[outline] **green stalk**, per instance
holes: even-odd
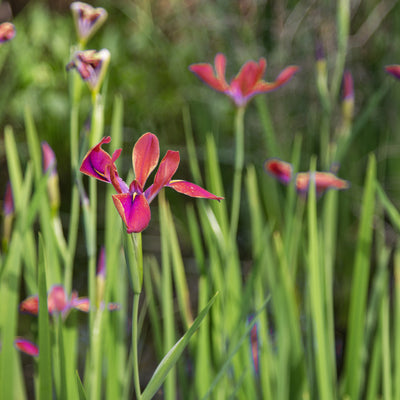
[[[132,323],[132,345],[133,367],[133,374],[134,386],[137,400],[140,400],[142,397],[140,385],[139,371],[138,352],[138,313],[140,293],[133,293],[133,300]]]
[[[235,154],[234,175],[233,186],[232,201],[231,218],[230,235],[233,242],[236,242],[236,237],[238,225],[240,208],[240,199],[242,190],[241,186],[242,182],[242,173],[244,162],[244,119],[245,107],[239,107],[236,109],[235,124],[235,133],[236,147]]]

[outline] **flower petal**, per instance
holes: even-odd
[[[68,309],[69,306],[68,301],[67,295],[65,289],[62,285],[54,285],[50,290],[47,301],[48,301],[48,310],[50,314],[64,312]]]
[[[158,138],[152,133],[148,132],[141,136],[136,143],[133,149],[132,158],[132,162],[136,180],[142,188],[143,188],[148,177],[157,165],[159,158],[159,145]]]
[[[105,182],[111,183],[109,175],[110,174],[106,174],[107,166],[113,163],[111,156],[105,151],[100,147],[106,143],[110,143],[111,137],[108,136],[103,138],[98,144],[88,151],[82,162],[80,169],[80,172]]]
[[[208,63],[203,63],[193,64],[189,66],[189,70],[196,75],[205,83],[215,90],[223,92],[228,89],[228,85],[225,79],[225,74],[226,58],[222,53],[218,53],[215,58],[215,65],[216,75],[212,65]]]
[[[390,65],[385,67],[386,72],[387,72],[394,76],[395,78],[400,79],[400,65]]]
[[[86,297],[82,297],[80,298],[74,298],[71,302],[71,307],[80,311],[88,313],[90,309],[90,302],[88,298]]]
[[[37,357],[39,354],[39,348],[32,342],[28,340],[18,337],[14,340],[14,344],[16,348],[20,351],[25,353],[31,356]]]
[[[254,91],[252,95],[260,93],[268,92],[276,89],[280,87],[289,81],[300,68],[297,66],[288,66],[280,73],[275,81],[270,83],[271,82],[260,81],[253,87]]]
[[[333,189],[342,190],[347,189],[351,186],[348,181],[340,179],[337,176],[330,172],[316,172],[314,173],[306,172],[297,174],[296,179],[296,187],[299,192],[307,192],[310,184],[310,179],[315,181],[317,195],[321,195],[325,190],[329,189]]]
[[[139,194],[135,193],[131,194],[127,193],[121,194],[113,195],[113,200],[116,207],[127,228],[128,233],[136,232],[140,232],[144,230],[148,225],[151,219],[151,215],[150,208],[148,202],[143,194]]]
[[[193,183],[182,180],[174,180],[169,182],[167,186],[172,188],[178,192],[187,195],[191,197],[200,198],[206,198],[220,200],[224,197],[220,197],[213,194]]]
[[[283,161],[276,158],[272,158],[267,160],[264,165],[266,172],[283,183],[287,184],[291,181],[292,177],[292,169],[293,169],[291,164]]]
[[[20,303],[19,307],[19,311],[23,313],[26,313],[34,315],[38,315],[39,306],[39,302],[38,295],[34,295],[27,298]]]
[[[232,92],[238,92],[244,97],[245,97],[252,93],[255,85],[262,77],[265,71],[266,65],[266,60],[261,57],[258,63],[254,61],[249,61],[244,64],[239,72],[236,77],[232,80],[231,84],[231,88]]]
[[[153,200],[160,190],[170,182],[177,169],[179,165],[180,160],[179,151],[174,151],[168,150],[161,162],[155,177],[153,185],[152,185],[146,190],[145,195],[149,203]]]

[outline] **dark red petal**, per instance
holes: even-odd
[[[160,190],[170,182],[177,169],[179,165],[180,160],[179,151],[174,151],[168,150],[161,162],[155,177],[154,182],[149,188],[146,192],[146,197],[149,203],[153,200]]]
[[[135,175],[135,178],[142,188],[143,188],[148,177],[157,165],[159,158],[159,143],[157,138],[153,133],[148,132],[140,137],[136,143],[133,149],[132,158],[132,162]]]
[[[292,177],[292,166],[290,163],[274,158],[265,161],[265,168],[266,172],[283,183],[287,184],[291,181]]]
[[[144,230],[148,225],[150,221],[151,215],[150,208],[148,202],[143,194],[137,194],[135,193],[131,194],[127,193],[121,194],[113,195],[113,200],[116,207],[127,228],[128,233],[136,232],[140,232]]]
[[[220,200],[224,197],[220,197],[213,194],[204,189],[199,186],[187,181],[179,180],[172,180],[167,186],[172,188],[178,192],[187,195],[191,197],[200,198],[206,198]]]

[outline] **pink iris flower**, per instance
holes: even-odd
[[[35,357],[39,356],[39,349],[37,345],[36,345],[32,342],[26,339],[20,338],[22,337],[18,337],[14,340],[14,344],[17,349],[22,352],[31,356]]]
[[[84,304],[89,303],[89,301],[86,297],[78,298],[77,292],[73,292],[70,298],[68,298],[65,288],[61,285],[53,285],[49,292],[47,300],[48,308],[48,312],[53,315],[61,314],[64,320],[72,308],[87,312],[89,307]],[[19,308],[20,312],[26,313],[34,315],[38,315],[39,309],[39,300],[38,295],[34,295],[27,298],[21,302]]]
[[[0,44],[5,42],[9,41],[15,37],[16,33],[16,32],[15,28],[13,24],[9,22],[5,22],[0,24]]]
[[[157,137],[153,134],[148,132],[140,137],[133,148],[132,161],[135,178],[129,186],[119,177],[115,163],[121,152],[121,149],[115,151],[112,156],[101,148],[102,144],[111,142],[111,137],[105,137],[86,154],[80,169],[82,173],[113,185],[118,194],[113,195],[113,201],[126,226],[128,233],[143,231],[148,225],[151,219],[150,204],[163,187],[169,187],[179,192],[192,197],[221,200],[223,198],[217,196],[194,184],[183,180],[172,180],[180,161],[179,152],[168,150],[160,164],[152,185],[144,189],[148,177],[158,164],[160,151]]]
[[[252,97],[260,93],[264,93],[272,91],[280,87],[290,80],[294,74],[298,71],[299,67],[295,66],[288,66],[280,73],[274,82],[267,82],[262,80],[266,67],[266,59],[260,58],[258,62],[252,61],[247,61],[236,76],[228,85],[225,75],[226,65],[226,58],[224,54],[218,53],[215,57],[215,72],[212,65],[207,63],[193,64],[188,68],[202,80],[212,88],[227,95],[233,100],[237,107],[244,107]]]
[[[317,196],[321,196],[327,189],[331,189],[342,190],[347,189],[351,186],[348,181],[338,178],[335,173],[338,166],[334,165],[330,172],[323,172],[317,171],[313,173],[307,172],[301,172],[296,175],[295,183],[298,193],[303,194],[307,194],[309,189],[310,181],[314,181],[316,186],[316,192]],[[292,179],[292,173],[293,169],[291,164],[280,160],[276,158],[271,158],[265,162],[265,168],[266,172],[284,184],[288,184]]]
[[[74,2],[70,4],[70,8],[73,14],[75,24],[78,37],[81,42],[86,43],[89,38],[95,33],[104,22],[107,17],[107,11],[102,8],[95,8],[88,4],[81,2]]]
[[[315,181],[316,191],[317,196],[321,196],[327,189],[332,189],[341,190],[348,189],[350,186],[348,181],[338,178],[334,173],[330,172],[319,172],[317,171],[313,173],[308,172],[298,173],[296,177],[296,188],[298,192],[303,193],[307,193],[309,186],[311,180]]]
[[[292,178],[292,171],[293,169],[291,164],[276,158],[272,158],[267,160],[264,165],[266,172],[284,184],[288,184]]]

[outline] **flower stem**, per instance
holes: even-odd
[[[231,223],[230,232],[232,240],[236,239],[238,225],[240,206],[241,189],[242,177],[242,173],[244,161],[244,117],[245,107],[239,107],[236,112],[235,121],[235,136],[236,146],[235,159],[234,172],[233,191],[232,198],[231,219]]]
[[[140,293],[134,293],[133,298],[132,324],[132,345],[133,367],[133,375],[135,391],[137,400],[141,400],[141,393],[139,373],[138,352],[138,313]]]

